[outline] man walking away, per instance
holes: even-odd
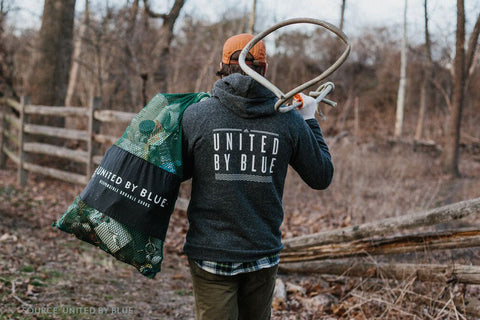
[[[238,64],[238,58],[242,49],[254,36],[247,34],[239,34],[228,39],[224,44],[221,67],[217,74],[222,78],[214,84],[211,98],[190,106],[183,115],[183,134],[184,180],[192,178],[191,200],[187,212],[189,223],[184,250],[189,259],[195,298],[196,316],[198,320],[232,319],[257,320],[270,319],[272,298],[282,245],[280,227],[284,217],[282,202],[285,179],[289,163],[306,183],[314,189],[326,189],[333,177],[333,167],[330,154],[315,116],[316,105],[313,98],[303,95],[304,107],[297,111],[278,113],[273,110],[277,100],[274,94],[243,72]],[[245,62],[263,76],[267,69],[266,49],[263,42],[258,42],[250,51]]]

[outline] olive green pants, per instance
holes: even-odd
[[[196,320],[268,320],[271,316],[271,307],[273,294],[278,266],[260,270],[253,272],[240,274],[232,276],[223,276],[210,273],[205,271],[197,266],[194,261],[189,260],[195,299]]]

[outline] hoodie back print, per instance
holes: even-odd
[[[189,107],[183,114],[183,138],[184,180],[192,178],[192,192],[188,210],[189,228],[184,250],[189,258],[201,260],[238,262],[252,261],[279,252],[282,248],[280,227],[283,220],[282,198],[285,179],[289,163],[308,185],[316,189],[324,189],[329,185],[333,174],[333,165],[317,121],[313,119],[306,121],[295,111],[282,114],[274,111],[274,105],[277,100],[273,93],[248,76],[233,74],[216,82],[212,91],[212,97]]]

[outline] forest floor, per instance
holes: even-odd
[[[16,184],[16,168],[10,163],[7,170],[0,170],[0,319],[194,319],[194,302],[187,261],[181,250],[187,225],[185,212],[174,211],[166,240],[165,257],[161,271],[154,280],[143,277],[132,267],[116,260],[98,249],[52,227],[52,223],[63,213],[83,187],[31,174],[27,187],[21,188]],[[327,191],[312,191],[301,182],[294,171],[288,173],[284,196],[285,220],[282,230],[285,238],[353,225],[414,212],[480,196],[480,164],[471,153],[461,152],[461,178],[451,179],[441,173],[438,154],[434,152],[413,152],[410,146],[393,146],[387,142],[368,143],[347,137],[337,141],[328,138],[336,169],[333,185]],[[279,274],[278,281],[286,286],[287,300],[273,305],[271,319],[473,319],[452,302],[454,297],[479,297],[480,286],[416,282],[413,278],[405,281],[341,276],[286,274]],[[398,256],[389,258],[395,261],[451,264],[461,258],[463,264],[480,264],[477,249],[443,251],[438,255],[431,253]],[[455,226],[479,226],[476,218],[464,221],[454,222]],[[365,257],[357,260],[375,261],[385,258]],[[182,197],[188,194],[188,184],[182,187]],[[434,227],[444,229],[449,225]]]

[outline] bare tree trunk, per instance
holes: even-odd
[[[468,47],[466,55],[466,62],[465,60],[466,65],[465,72],[468,72],[467,77],[471,75],[470,71],[472,66],[474,65],[475,58],[478,46],[478,42],[480,33],[480,12],[479,12],[474,28],[470,36],[468,43]]]
[[[346,2],[346,0],[342,0],[341,9],[340,21],[339,28],[341,30],[343,30],[344,24],[344,17]]]
[[[92,82],[91,92],[91,96],[101,97],[103,103],[104,96],[103,91],[104,91],[103,86],[103,77],[102,73],[103,73],[102,51],[101,40],[101,36],[97,33],[94,47],[95,57],[95,69],[93,74],[94,78]]]
[[[456,50],[454,62],[453,94],[452,101],[452,108],[447,126],[445,145],[443,156],[443,171],[453,176],[459,176],[458,162],[459,146],[461,120],[463,108],[464,100],[465,74],[465,21],[464,0],[457,0],[457,17],[456,40]]]
[[[64,104],[66,95],[71,62],[73,33],[75,0],[45,0],[44,8],[36,56],[34,60],[33,71],[30,81],[29,94],[33,104],[48,105],[55,105],[59,106]]]
[[[470,77],[473,73],[475,69],[478,64],[478,62],[480,59],[480,52],[479,47],[477,47],[476,52],[474,56],[473,63],[472,63],[468,72],[469,77],[468,79],[469,81]],[[480,22],[480,19],[479,20]]]
[[[425,73],[424,78],[422,82],[419,113],[417,121],[417,125],[415,135],[415,141],[418,141],[422,139],[426,109],[427,109],[428,98],[430,94],[430,85],[433,71],[432,66],[432,62],[431,45],[429,33],[428,23],[428,19],[427,0],[424,0],[424,13],[425,35],[425,52],[426,58]]]
[[[14,53],[7,49],[5,38],[5,29],[7,17],[9,12],[14,9],[14,5],[13,1],[0,0],[0,96],[7,96],[12,97],[19,101],[20,97],[16,92],[14,87],[15,71],[15,62]]]
[[[205,62],[201,70],[195,83],[195,87],[194,92],[198,92],[202,90],[202,83],[207,74],[211,67],[214,63],[216,56],[217,52],[215,50],[211,50],[210,54],[208,58]]]
[[[354,102],[354,98],[353,89],[352,87],[348,92],[348,96],[343,109],[343,113],[342,113],[339,126],[338,125],[339,131],[342,131],[344,127],[345,123],[346,120],[349,115],[351,107]]]
[[[77,84],[79,76],[80,66],[79,60],[82,54],[84,44],[84,40],[89,21],[89,0],[85,0],[85,7],[83,19],[81,26],[80,25],[79,35],[74,47],[73,56],[72,67],[70,73],[65,103],[66,106],[71,106],[73,98]]]
[[[253,0],[253,4],[251,14],[250,13],[249,27],[248,31],[250,34],[254,34],[255,30],[256,10],[256,6],[257,0]]]
[[[132,63],[134,67],[136,76],[140,76],[142,80],[142,90],[146,87],[146,79],[148,79],[148,73],[145,77],[145,72],[142,72],[138,62],[137,58],[134,53],[133,45],[132,43],[134,38],[137,22],[137,18],[139,6],[139,0],[134,0],[130,8],[128,17],[127,19],[126,40],[124,44],[124,50],[125,54],[123,58],[125,60],[123,64],[123,71],[125,75],[125,82],[124,84],[127,90],[125,91],[126,95],[125,99],[128,101],[129,105],[135,106],[138,103],[135,98],[135,94],[132,88],[132,77],[130,77],[130,63]],[[143,101],[147,100],[143,94],[144,92],[142,91]]]
[[[167,14],[161,14],[153,12],[150,7],[148,0],[144,0],[145,10],[150,17],[164,19],[160,30],[160,34],[158,43],[159,57],[159,64],[155,67],[154,80],[160,92],[168,92],[167,82],[168,76],[168,68],[170,57],[170,45],[173,39],[173,29],[176,21],[185,2],[185,0],[176,0],[169,13]]]
[[[420,94],[420,103],[416,129],[415,134],[414,140],[416,141],[420,141],[422,139],[423,135],[424,127],[425,115],[427,107],[428,89],[427,90],[428,84],[427,75],[425,74],[422,84]],[[425,72],[429,73],[429,71],[425,69]]]
[[[470,36],[468,43],[468,47],[466,55],[466,64],[465,73],[466,79],[465,84],[465,88],[467,88],[470,77],[473,73],[480,54],[478,43],[479,36],[480,32],[480,13],[479,13],[473,30]]]
[[[407,57],[406,51],[407,33],[407,4],[408,0],[405,0],[404,12],[403,31],[401,53],[400,80],[398,90],[397,101],[396,118],[394,136],[397,139],[401,137],[402,133],[403,123],[404,117],[405,97],[406,79]]]

